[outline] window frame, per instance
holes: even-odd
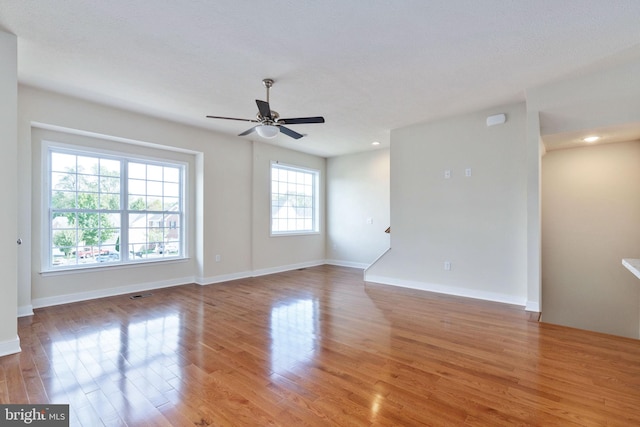
[[[270,217],[269,229],[271,238],[272,237],[311,235],[321,234],[320,205],[321,201],[320,194],[321,171],[313,168],[284,163],[273,160],[270,163],[270,179],[269,183],[270,187],[269,219]],[[312,230],[274,231],[274,217],[273,213],[274,207],[273,203],[274,199],[274,168],[311,174],[313,180],[312,185],[313,190],[312,199]]]
[[[58,273],[107,268],[121,268],[136,265],[152,263],[163,263],[181,261],[188,259],[187,222],[189,215],[186,209],[189,205],[188,198],[188,188],[189,166],[188,162],[179,160],[105,149],[90,145],[72,144],[53,141],[49,139],[42,139],[42,211],[42,218],[41,239],[43,243],[41,251],[41,272],[46,273]],[[119,244],[120,248],[118,261],[63,265],[57,266],[53,264],[52,248],[55,246],[53,242],[52,199],[52,153],[58,153],[92,157],[110,160],[118,160],[120,164],[120,210],[95,209],[96,212],[116,213],[120,215],[120,239]],[[137,213],[152,213],[160,211],[140,210],[130,210],[128,203],[128,162],[141,163],[148,165],[174,167],[179,168],[179,206],[178,213],[180,225],[178,253],[174,256],[166,256],[155,258],[147,258],[137,259],[129,254],[129,236],[130,232],[129,221],[129,215]]]

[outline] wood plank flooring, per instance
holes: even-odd
[[[208,286],[189,285],[153,291],[150,297],[135,299],[123,296],[39,309],[30,317],[18,319],[22,353],[0,358],[0,403],[70,403],[71,426],[377,426],[511,426],[515,425],[562,426],[640,426],[640,341],[539,323],[520,307],[363,283],[361,270],[330,266],[323,266]]]

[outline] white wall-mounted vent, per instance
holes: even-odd
[[[493,116],[488,116],[486,122],[487,127],[504,124],[506,121],[506,114],[502,113],[503,114],[491,115]]]

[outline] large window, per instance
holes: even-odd
[[[319,229],[319,192],[318,187],[319,171],[272,162],[271,167],[271,233],[275,235],[317,233]]]
[[[47,195],[48,211],[49,251],[45,256],[47,269],[61,269],[179,258],[184,257],[184,222],[183,201],[185,166],[181,164],[143,160],[126,156],[76,150],[65,147],[48,145],[48,190]]]

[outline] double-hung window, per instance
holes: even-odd
[[[117,154],[71,148],[50,144],[48,148],[47,195],[48,212],[47,225],[49,237],[45,268],[50,270],[174,259],[184,257],[184,183],[186,166],[181,163],[149,160]]]
[[[319,233],[319,171],[295,166],[281,164],[277,162],[271,162],[271,235],[306,234]]]

